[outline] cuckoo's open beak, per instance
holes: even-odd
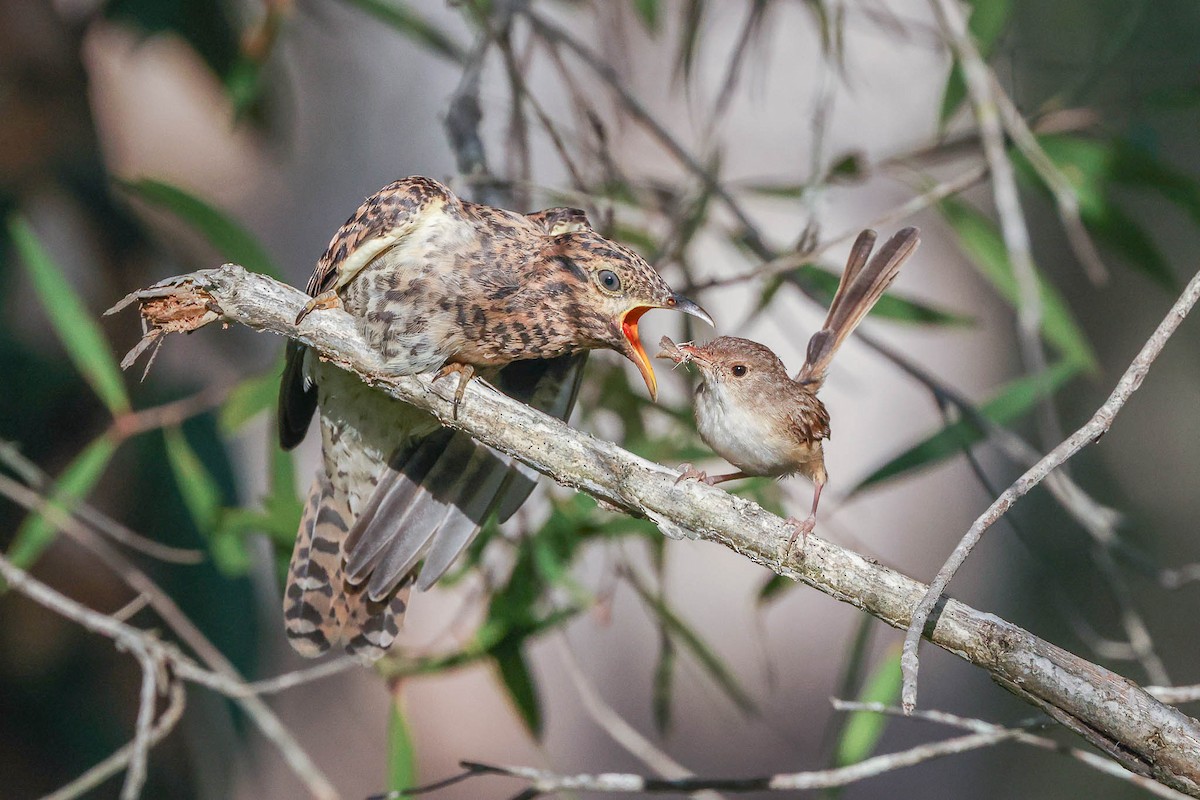
[[[655,308],[662,308],[676,310],[696,317],[715,328],[712,317],[697,304],[686,298],[676,294],[671,294],[663,302],[653,305],[640,305],[632,308],[623,315],[621,322],[621,328],[628,345],[627,355],[637,366],[645,382],[652,401],[657,399],[657,381],[650,360],[641,343],[638,330],[638,321],[648,311]]]

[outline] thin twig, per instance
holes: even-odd
[[[137,533],[79,499],[75,503],[71,513],[97,531],[130,548],[151,557],[165,562],[181,564],[200,564],[206,556],[203,551],[187,548],[178,548],[163,544]],[[52,479],[35,464],[23,456],[15,443],[0,440],[0,463],[12,469],[27,487],[45,495],[53,485]]]
[[[933,609],[955,573],[990,526],[1008,511],[1016,501],[1044,480],[1050,474],[1087,445],[1099,439],[1111,426],[1116,415],[1141,384],[1151,365],[1172,335],[1200,297],[1200,272],[1198,272],[1123,375],[1109,397],[1088,422],[1032,467],[1001,495],[975,522],[940,570],[916,608],[906,634],[902,658],[904,678],[903,705],[908,710],[915,708],[918,665],[917,652],[919,642]]]
[[[84,795],[128,766],[135,750],[132,742],[124,746],[102,761],[90,768],[70,783],[43,797],[42,800],[73,800]],[[167,690],[168,704],[151,729],[147,743],[148,747],[152,748],[165,738],[174,728],[182,717],[186,703],[186,692],[183,682],[171,681]]]
[[[655,745],[638,731],[606,702],[584,674],[566,637],[563,633],[558,641],[561,660],[583,706],[595,722],[619,745],[632,755],[661,776],[674,779],[695,777],[693,773]],[[717,800],[722,796],[713,792],[696,793],[696,798],[707,798]]]
[[[243,681],[232,664],[203,634],[166,593],[105,540],[38,494],[4,476],[0,476],[0,492],[30,510],[42,513],[51,524],[67,533],[93,552],[132,588],[147,600],[156,613],[217,673],[232,681]],[[236,698],[265,737],[274,744],[290,767],[315,797],[331,800],[339,796],[328,780],[270,708],[254,694]],[[176,668],[179,674],[193,676],[204,673],[185,660],[176,659]],[[105,620],[117,624],[117,620],[104,616]]]
[[[833,698],[832,703],[835,710],[846,712],[862,711],[893,716],[903,716],[924,720],[981,733],[1008,731],[1017,732],[1013,739],[1020,743],[1060,753],[1108,775],[1133,784],[1157,796],[1173,800],[1183,800],[1187,795],[1128,770],[1116,762],[1095,753],[1065,745],[1048,738],[1029,733],[1031,729],[1044,726],[1047,722],[1040,720],[1032,720],[1006,726],[935,710],[917,710],[908,715],[904,709],[879,703],[852,702]]]
[[[1047,366],[1041,335],[1043,313],[1040,283],[1033,260],[1029,235],[1021,205],[1012,164],[1008,157],[1004,134],[988,68],[970,36],[965,18],[955,0],[930,0],[944,36],[957,58],[980,131],[981,142],[992,180],[993,196],[1000,223],[1002,237],[1017,287],[1017,334],[1024,366],[1031,374],[1044,374]],[[1045,442],[1059,441],[1062,433],[1054,411],[1052,398],[1045,396],[1039,402],[1039,417]]]
[[[566,775],[529,767],[490,765],[472,762],[462,762],[468,776],[500,775],[529,781],[529,788],[515,797],[530,798],[566,792],[639,793],[652,794],[682,794],[711,790],[733,793],[810,790],[839,787],[943,757],[960,754],[1014,739],[1021,731],[1005,731],[972,734],[914,747],[900,752],[872,757],[853,765],[829,769],[744,778],[655,778],[629,773],[609,773]],[[423,790],[411,790],[380,795],[381,800],[409,796]]]
[[[1189,686],[1153,686],[1145,687],[1146,691],[1157,699],[1164,703],[1177,704],[1187,703],[1200,701],[1200,685],[1193,685]]]

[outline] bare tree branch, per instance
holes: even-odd
[[[1109,397],[1088,422],[1033,466],[996,500],[975,522],[940,570],[917,607],[907,631],[902,658],[904,677],[903,704],[906,709],[915,708],[918,665],[917,649],[925,624],[949,582],[988,528],[1004,515],[1016,502],[1087,445],[1098,440],[1111,426],[1116,415],[1141,384],[1150,367],[1174,332],[1200,297],[1200,273],[1197,273],[1126,371]]]
[[[172,278],[125,298],[112,312],[138,301],[142,316],[152,329],[165,324],[173,330],[194,330],[218,319],[293,337],[392,396],[428,410],[440,420],[572,487],[632,514],[653,520],[668,536],[700,538],[725,545],[753,561],[864,610],[893,626],[906,627],[928,587],[814,535],[803,552],[789,559],[781,557],[789,532],[785,522],[748,500],[700,483],[675,484],[677,473],[568,426],[500,394],[482,381],[471,381],[454,420],[454,381],[433,382],[429,376],[391,376],[378,356],[359,336],[349,315],[335,309],[309,314],[298,328],[292,322],[307,298],[302,292],[232,264]],[[1130,681],[1040,639],[1013,624],[952,600],[943,600],[933,625],[923,627],[932,642],[988,671],[997,682],[1120,759],[1126,767],[1193,796],[1200,796],[1200,723],[1153,698]],[[1118,389],[1127,396],[1145,370],[1143,365],[1136,378],[1127,376]],[[1186,295],[1194,301],[1200,290],[1199,275]],[[1169,330],[1152,339],[1161,348]],[[1178,324],[1183,312],[1176,310],[1168,320]],[[1090,430],[1089,442],[1102,429]]]

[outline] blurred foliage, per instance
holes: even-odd
[[[0,435],[21,442],[37,462],[59,466],[51,500],[65,510],[90,499],[118,465],[134,480],[136,498],[97,498],[135,528],[176,545],[205,547],[209,561],[200,567],[156,565],[155,576],[222,651],[244,671],[252,672],[258,650],[248,575],[254,563],[253,539],[264,534],[275,549],[274,569],[285,571],[302,505],[292,455],[270,445],[268,487],[263,498],[237,497],[228,443],[273,409],[280,367],[242,378],[216,410],[129,435],[121,432],[133,412],[196,393],[195,386],[149,384],[131,397],[109,342],[88,304],[22,213],[15,213],[0,235],[33,291],[41,318],[62,347],[62,357],[41,355],[0,329],[0,366],[21,389],[19,398],[0,397]],[[585,547],[649,549],[655,571],[651,579],[624,562],[617,571],[658,627],[659,652],[649,688],[657,730],[667,732],[680,660],[695,664],[742,713],[755,711],[755,695],[664,590],[666,551],[663,537],[651,522],[611,513],[584,495],[551,492],[545,518],[513,540],[490,523],[446,581],[483,569],[487,548],[508,549],[512,567],[489,577],[483,622],[461,648],[415,659],[396,653],[379,664],[380,675],[391,681],[483,662],[493,666],[519,717],[536,738],[544,729],[545,711],[526,646],[535,638],[568,624],[603,600],[577,577],[576,566]],[[1171,161],[1144,124],[1132,123],[1038,136],[1040,145],[1070,183],[1087,230],[1110,256],[1166,291],[1179,283],[1152,228],[1129,209],[1144,196],[1166,204],[1194,228],[1200,227],[1200,182]],[[561,202],[574,205],[581,195],[602,212],[595,222],[655,263],[688,276],[713,234],[759,260],[794,256],[794,250],[749,244],[748,231],[731,229],[714,192],[723,168],[719,147],[700,161],[714,179],[689,188],[624,174],[611,158],[601,118],[589,108],[597,170]],[[41,170],[72,193],[95,229],[112,240],[113,259],[132,259],[154,246],[150,228],[117,201],[170,214],[202,235],[226,259],[272,276],[281,275],[268,249],[233,215],[189,191],[161,180],[113,181],[106,172],[93,130],[78,157],[48,160]],[[106,0],[100,13],[147,36],[168,31],[190,45],[225,87],[236,121],[264,119],[278,78],[266,68],[299,5],[271,2],[243,25],[220,0]],[[1042,334],[1055,358],[1045,374],[1022,376],[999,387],[970,414],[927,434],[863,478],[854,493],[954,457],[987,437],[979,422],[1013,428],[1045,397],[1056,397],[1074,378],[1096,375],[1099,360],[1075,313],[1083,299],[1059,289],[1060,272],[1041,270]],[[627,450],[668,465],[708,458],[693,429],[690,407],[651,404],[616,362],[593,359],[577,424],[612,432]],[[31,721],[34,738],[69,737],[66,779],[122,743],[121,729],[85,700],[76,674],[52,670],[0,695],[0,714]],[[648,37],[670,53],[674,79],[688,89],[697,81],[706,32],[730,11],[706,0],[629,0],[628,9]],[[960,247],[1001,301],[1015,308],[1017,285],[997,226],[990,214],[955,197],[938,206]],[[471,48],[434,18],[399,0],[343,0],[373,24],[383,24],[454,70],[470,61]],[[1004,47],[1031,13],[1066,13],[1012,0],[970,0],[969,28],[984,55],[1000,56],[1020,76],[1021,53]],[[779,2],[752,0],[739,6],[740,24],[715,107],[721,110],[744,65],[771,46],[771,18]],[[1069,94],[1078,98],[1121,59],[1150,23],[1147,3],[1120,14],[1121,25]],[[813,261],[763,284],[757,310],[768,309],[785,287],[826,305],[841,270]],[[879,319],[938,327],[948,336],[975,322],[957,309],[937,307],[889,293],[874,311]],[[866,648],[861,643],[848,655],[845,689],[868,701],[894,702],[898,669],[891,655],[864,681]],[[835,748],[837,764],[855,764],[875,751],[886,721],[878,715],[858,713],[848,716]],[[388,783],[399,790],[415,783],[414,741],[397,698],[388,730]],[[1144,102],[1124,104],[1130,116],[1157,107],[1194,113],[1200,106],[1200,85],[1193,74],[1177,85],[1148,86]],[[803,5],[819,31],[822,54],[833,67],[844,66],[842,5],[808,0]],[[33,565],[55,539],[54,527],[38,514],[24,516],[6,552],[21,565]],[[783,180],[744,187],[747,193],[792,206],[808,202],[813,185]],[[831,159],[825,181],[847,185],[866,179],[874,167],[851,151]],[[964,108],[965,91],[957,64],[947,75],[938,122],[945,124]],[[779,487],[773,480],[751,480],[733,489],[781,515]],[[491,3],[469,2],[453,6],[473,37],[493,22]],[[1028,195],[1053,197],[1015,148],[1011,152]],[[53,692],[63,707],[88,709],[64,727],[60,710],[31,700],[40,692]],[[23,182],[0,186],[2,210],[22,209]],[[761,588],[760,603],[771,601],[795,583],[773,576]],[[86,673],[102,658],[103,648],[79,657]],[[1117,13],[1069,2],[1100,21]],[[586,4],[556,3],[555,10],[573,14]],[[29,431],[53,431],[57,437],[30,436]],[[15,278],[7,259],[3,277]]]

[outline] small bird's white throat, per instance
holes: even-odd
[[[721,380],[704,380],[697,390],[695,414],[698,430],[705,443],[723,458],[749,475],[762,476],[780,476],[795,469],[795,449],[787,445],[791,437],[780,437],[770,418],[753,408],[747,408],[738,395],[728,391]]]

